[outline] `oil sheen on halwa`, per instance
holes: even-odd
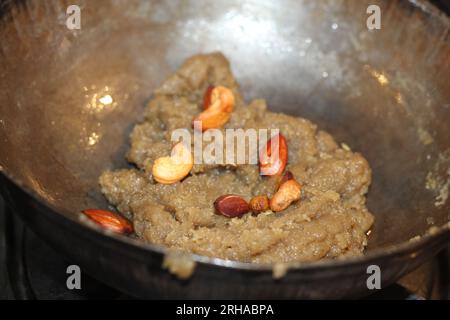
[[[132,220],[138,237],[147,242],[166,246],[172,249],[225,259],[259,263],[279,263],[295,261],[308,262],[328,258],[357,256],[362,254],[367,243],[367,233],[375,219],[365,206],[365,196],[371,181],[371,170],[367,161],[362,155],[340,147],[331,135],[318,129],[315,124],[305,119],[268,111],[265,100],[255,100],[246,105],[243,99],[227,59],[220,53],[192,56],[156,90],[145,111],[145,120],[134,127],[130,137],[131,147],[126,157],[136,168],[104,172],[100,178],[101,190],[107,198],[119,211]],[[272,196],[280,177],[260,177],[258,165],[195,165],[189,176],[182,181],[171,185],[156,184],[151,175],[153,162],[158,158],[169,155],[173,144],[170,140],[172,130],[180,128],[190,128],[193,117],[202,111],[204,93],[210,85],[224,86],[232,90],[236,99],[236,107],[225,128],[277,128],[286,138],[289,148],[289,162],[286,169],[291,171],[302,186],[302,198],[284,211],[276,213],[265,212],[256,216],[249,213],[240,218],[231,219],[216,214],[213,204],[216,198],[225,194],[238,194],[248,201],[254,196],[265,194]]]

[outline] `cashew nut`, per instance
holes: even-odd
[[[282,184],[277,192],[275,193],[270,202],[270,207],[272,211],[277,212],[282,211],[289,207],[293,203],[301,198],[301,185],[297,181],[293,180],[288,180]]]
[[[158,182],[164,184],[172,184],[177,182],[181,180],[189,174],[193,166],[193,159],[191,151],[184,144],[180,142],[173,147],[172,152],[170,157],[162,157],[155,160],[152,170],[152,174],[154,179]]]
[[[235,103],[235,98],[233,92],[229,89],[222,86],[218,86],[210,90],[210,96],[209,100],[205,97],[205,111],[202,112],[194,118],[193,123],[197,121],[202,123],[202,131],[215,128],[220,128],[228,122],[234,109]]]

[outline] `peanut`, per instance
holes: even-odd
[[[281,175],[286,167],[288,160],[288,146],[285,137],[280,134],[270,139],[264,147],[260,150],[259,161],[260,170],[260,174],[264,176],[268,176]]]
[[[235,195],[223,195],[216,199],[214,206],[216,210],[216,213],[230,218],[239,217],[250,211],[248,203],[244,199],[239,196]]]
[[[84,214],[99,225],[107,229],[120,234],[129,234],[133,232],[133,227],[130,222],[121,216],[115,213],[109,211],[94,209],[87,209],[82,211],[83,215]]]
[[[204,110],[208,109],[211,105],[211,101],[212,91],[213,91],[215,87],[211,85],[210,85],[205,92],[203,99],[203,108]]]
[[[250,209],[254,214],[258,214],[262,212],[264,212],[270,209],[270,207],[269,198],[265,195],[261,195],[255,197],[250,200],[249,205]]]

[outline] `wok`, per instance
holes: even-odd
[[[3,1],[1,7],[0,38],[0,161],[3,193],[9,204],[37,234],[81,267],[83,271],[126,293],[143,298],[325,298],[356,297],[370,293],[366,285],[368,265],[380,266],[383,288],[437,253],[449,240],[450,203],[448,199],[450,152],[450,70],[449,19],[426,1],[305,1],[119,1],[78,1],[81,12],[81,30],[68,30],[65,23],[68,1]],[[219,50],[229,58],[246,100],[258,97],[266,98],[271,109],[308,118],[367,157],[373,170],[373,181],[368,197],[368,207],[377,217],[365,256],[351,259],[292,265],[283,279],[273,280],[271,267],[196,256],[190,257],[198,263],[190,280],[181,281],[161,268],[166,249],[129,238],[110,234],[80,219],[80,210],[91,207],[108,208],[96,182],[102,171],[126,166],[127,134],[137,121],[152,91],[187,57],[193,54]],[[368,31],[366,9],[370,3],[381,7],[381,30]],[[115,102],[106,106],[98,99],[109,94]]]

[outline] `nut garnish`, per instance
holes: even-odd
[[[244,199],[239,196],[235,195],[223,195],[216,199],[217,200],[213,203],[217,213],[230,218],[239,217],[250,211],[249,205]]]
[[[103,210],[95,209],[87,209],[82,211],[86,216],[99,225],[107,229],[117,233],[124,234],[129,234],[133,232],[133,227],[129,221],[117,214],[112,212]]]
[[[212,91],[213,91],[215,87],[212,85],[210,85],[205,92],[203,99],[203,108],[204,110],[208,109],[211,105],[211,99]]]
[[[266,176],[281,175],[286,167],[288,160],[288,148],[286,140],[284,136],[279,134],[270,139],[267,143],[265,147],[260,150],[259,162],[260,170],[261,175]]]
[[[184,144],[180,142],[173,147],[172,152],[170,157],[166,157],[158,158],[154,163],[152,170],[152,174],[154,179],[158,182],[164,184],[172,184],[177,182],[181,180],[187,176],[190,172],[193,166],[193,159],[191,151]]]
[[[279,187],[287,181],[291,180],[295,180],[295,178],[292,172],[290,171],[286,171],[283,175],[278,185],[278,190],[279,188]]]
[[[288,180],[282,184],[277,192],[275,193],[270,202],[270,208],[275,212],[279,212],[284,210],[290,206],[294,202],[300,199],[301,195],[301,185],[297,181],[293,180]]]
[[[250,209],[254,214],[258,214],[262,212],[264,212],[270,209],[270,203],[269,198],[265,195],[259,195],[261,196],[256,196],[250,200],[249,205]]]
[[[228,122],[234,109],[235,103],[235,98],[233,92],[229,89],[223,86],[219,86],[212,89],[208,89],[204,98],[204,108],[205,110],[195,117],[193,121],[193,126],[195,127],[194,122],[201,122],[202,127],[202,131],[215,128],[220,128]]]

